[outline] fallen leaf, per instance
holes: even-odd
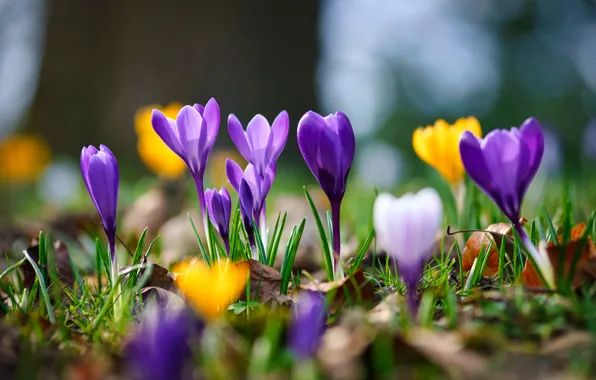
[[[185,303],[183,299],[180,296],[173,292],[163,288],[152,286],[142,288],[141,293],[144,303],[146,304],[152,301],[156,302],[157,306],[164,309],[172,308],[174,309],[184,307]]]
[[[477,378],[482,375],[486,375],[489,368],[487,359],[476,353],[466,348],[460,336],[455,332],[421,329],[411,329],[406,336],[400,336],[396,337],[398,344],[395,351],[399,357],[403,353],[400,347],[409,346],[418,352],[428,360],[444,370],[448,373],[450,378]]]
[[[337,309],[344,305],[348,300],[355,304],[355,301],[364,306],[372,304],[377,299],[376,294],[376,289],[373,283],[365,275],[360,269],[353,274],[342,279],[331,282],[325,282],[306,284],[300,286],[301,289],[326,293],[336,292],[330,306],[331,310]]]
[[[473,233],[466,243],[462,253],[462,270],[466,272],[471,270],[474,262],[479,256],[482,251],[492,242],[492,244],[486,266],[482,276],[488,277],[492,276],[498,272],[499,251],[504,237],[506,246],[505,250],[506,254],[510,255],[514,252],[513,235],[513,230],[511,225],[506,223],[497,223],[491,225],[484,231],[477,231]]]
[[[280,274],[276,269],[263,264],[256,260],[252,259],[248,260],[250,275],[250,286],[251,298],[260,302],[260,303],[264,304],[281,296],[280,289],[282,279]]]
[[[166,268],[154,263],[150,263],[152,264],[151,273],[148,280],[147,284],[144,285],[148,287],[153,287],[162,288],[168,290],[174,290],[175,286],[174,282],[176,274],[169,272]],[[120,272],[126,272],[130,266],[123,266],[120,268]],[[141,269],[138,278],[142,277],[145,269]],[[130,276],[127,273],[126,276]]]
[[[562,234],[557,237],[559,245],[554,244],[552,241],[545,244],[543,242],[539,246],[539,251],[548,256],[553,267],[557,283],[559,283],[558,275],[562,274],[565,279],[569,279],[572,265],[576,252],[581,251],[578,258],[572,280],[571,285],[576,288],[587,283],[593,283],[596,279],[596,247],[589,235],[581,248],[582,238],[586,229],[586,223],[580,223],[573,227],[569,241],[564,247]],[[536,287],[542,287],[546,286],[542,282],[533,264],[527,260],[520,279],[525,286]],[[563,271],[559,271],[562,252],[564,254],[563,259]]]

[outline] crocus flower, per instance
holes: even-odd
[[[330,201],[332,216],[332,228],[334,255],[334,265],[338,264],[340,251],[340,212],[341,204],[346,188],[346,184],[355,153],[355,136],[350,121],[344,113],[339,112],[324,117],[310,110],[300,120],[298,124],[297,137],[300,150],[308,166]]]
[[[224,242],[228,255],[230,250],[229,239],[229,226],[231,214],[231,200],[230,195],[225,187],[223,186],[219,192],[215,189],[207,189],[205,192],[205,197],[210,219],[222,238]]]
[[[299,361],[305,360],[315,355],[320,345],[322,337],[326,327],[326,314],[325,299],[322,293],[313,291],[302,291],[299,296],[297,302],[293,304],[291,325],[289,332],[289,347]]]
[[[228,119],[228,127],[231,138],[239,151],[247,161],[253,165],[260,176],[264,176],[268,166],[271,161],[276,161],[285,146],[287,139],[289,127],[289,117],[286,111],[282,111],[276,118],[270,128],[270,126],[266,118],[258,114],[249,122],[245,133],[242,125],[235,115],[231,114]]]
[[[81,173],[90,196],[100,216],[104,230],[108,239],[110,252],[112,261],[112,274],[113,276],[117,273],[116,264],[115,240],[116,232],[116,216],[118,196],[119,178],[119,171],[116,159],[112,152],[105,146],[101,144],[99,150],[91,145],[82,149],[80,160]]]
[[[173,179],[180,177],[186,168],[184,161],[166,145],[152,127],[152,114],[154,109],[158,109],[165,117],[175,119],[183,105],[178,103],[171,103],[164,107],[156,105],[152,105],[140,108],[135,115],[135,130],[138,138],[137,149],[139,156],[146,167],[156,174],[164,178]]]
[[[194,335],[198,336],[202,327],[201,323],[196,321],[187,310],[179,308],[175,309],[161,308],[153,304],[145,309],[144,316],[139,329],[134,334],[124,349],[124,356],[130,376],[135,379],[174,380],[190,378],[192,371],[191,361],[192,357],[192,349],[189,341]]]
[[[461,137],[460,144],[460,151],[464,167],[477,186],[485,192],[511,221],[518,234],[547,282],[548,286],[554,286],[554,276],[551,264],[547,257],[539,253],[531,242],[520,221],[520,212],[523,199],[528,188],[539,168],[544,150],[544,134],[539,121],[532,117],[526,120],[520,127],[509,130],[496,130],[489,133],[484,139],[480,139],[469,132],[464,132]]]
[[[265,206],[266,198],[270,190],[275,176],[276,168],[275,162],[271,161],[267,167],[264,176],[260,176],[255,166],[249,163],[244,172],[237,163],[229,159],[226,162],[226,172],[231,185],[239,194],[242,215],[247,232],[252,229],[252,219],[254,218],[258,228],[265,230],[265,221],[262,211]],[[247,183],[243,191],[241,186],[243,182]],[[251,237],[249,232],[249,238]]]
[[[196,260],[195,262],[178,264],[172,271],[179,274],[176,278],[176,284],[190,303],[202,316],[208,320],[214,320],[226,311],[227,307],[239,297],[245,287],[249,270],[248,262],[233,263],[227,260],[221,260],[209,266],[204,262],[200,260]]]
[[[413,135],[413,146],[416,153],[422,160],[434,168],[452,185],[460,183],[465,176],[465,172],[459,152],[459,140],[461,135],[464,131],[468,131],[474,135],[480,137],[482,133],[480,124],[475,117],[459,118],[453,125],[448,124],[445,120],[441,119],[436,120],[433,126],[427,126],[416,129]]]
[[[412,315],[416,315],[418,304],[417,285],[422,276],[424,267],[427,261],[432,255],[436,234],[442,223],[443,215],[443,207],[440,197],[433,188],[425,188],[414,194],[406,194],[399,198],[387,193],[380,193],[375,201],[373,209],[373,220],[377,241],[379,245],[397,265],[399,273],[407,288],[407,297]]]
[[[46,140],[39,136],[31,135],[11,135],[0,140],[0,181],[11,183],[19,183],[32,182],[38,179],[44,172],[49,165],[52,157],[51,150]]]
[[[204,195],[203,178],[209,154],[213,147],[219,130],[220,116],[220,109],[215,99],[211,98],[204,107],[198,104],[192,106],[185,106],[179,111],[175,120],[168,118],[158,109],[153,110],[151,123],[154,129],[166,145],[184,161],[190,172],[195,182],[205,229],[207,229],[206,210]]]

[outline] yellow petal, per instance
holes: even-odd
[[[203,261],[199,260],[193,263],[185,263],[177,265],[173,272],[181,273],[176,279],[176,284],[183,293],[195,310],[208,320],[213,320],[220,316],[227,310],[228,306],[238,298],[245,287],[249,270],[249,266],[247,262],[242,262],[235,264],[229,261],[222,260],[210,267],[208,267]]]
[[[38,179],[51,161],[51,151],[47,142],[42,138],[38,136],[28,135],[15,135],[6,138],[0,142],[0,179],[10,182],[29,182]]]
[[[413,146],[416,153],[423,161],[432,166],[450,183],[457,183],[463,179],[465,172],[459,152],[459,139],[464,130],[469,130],[475,135],[481,137],[481,128],[478,121],[475,117],[459,118],[453,125],[449,125],[444,119],[436,119],[434,125],[416,129],[413,135]]]

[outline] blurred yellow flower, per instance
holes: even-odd
[[[51,150],[47,142],[42,138],[38,136],[28,135],[12,135],[0,141],[0,179],[4,181],[16,183],[33,181],[39,178],[39,177],[50,163],[51,159]]]
[[[225,312],[230,304],[238,298],[245,287],[249,270],[248,262],[233,263],[227,260],[222,260],[210,267],[203,260],[196,260],[195,262],[178,264],[172,271],[179,274],[176,280],[176,284],[191,304],[202,316],[208,320],[213,320]]]
[[[470,117],[458,119],[453,125],[449,125],[445,120],[441,119],[436,120],[433,126],[420,127],[414,131],[413,138],[413,146],[416,153],[422,160],[433,167],[451,184],[455,184],[461,181],[465,175],[465,171],[462,162],[459,150],[459,140],[462,133],[467,129],[477,137],[481,137],[482,133],[479,121],[475,117],[471,116]]]
[[[236,162],[244,169],[246,166],[246,161],[240,153],[235,150],[229,149],[223,149],[212,152],[209,158],[208,165],[208,171],[207,173],[213,187],[220,188],[224,185],[230,192],[234,190],[228,180],[226,172],[226,161],[228,158]]]
[[[135,116],[135,128],[138,138],[138,143],[137,147],[139,156],[145,165],[152,171],[158,175],[171,179],[179,177],[185,170],[186,167],[182,159],[170,150],[155,132],[151,124],[151,118],[152,110],[156,108],[159,109],[169,118],[175,119],[179,110],[184,106],[178,103],[171,103],[163,108],[157,105],[152,105],[145,107],[139,109]]]

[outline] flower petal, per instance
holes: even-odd
[[[299,148],[306,163],[309,168],[318,181],[318,174],[319,168],[317,159],[319,147],[318,143],[319,135],[326,125],[324,118],[320,115],[312,111],[309,111],[303,115],[298,124],[297,133],[297,137]]]
[[[284,110],[276,117],[272,124],[271,129],[270,145],[271,149],[271,160],[277,160],[281,154],[286,144],[289,130],[289,117],[288,113]]]
[[[251,162],[252,158],[251,149],[248,143],[247,137],[240,122],[234,114],[230,114],[228,118],[228,130],[231,138],[238,150],[247,161]]]
[[[527,158],[521,166],[518,174],[519,178],[519,191],[518,195],[521,199],[524,195],[537,172],[540,166],[544,151],[545,142],[543,130],[538,120],[532,117],[524,122],[520,128],[520,140],[522,143],[521,151],[527,154]]]
[[[187,159],[186,158],[179,140],[176,123],[172,120],[167,118],[160,110],[154,109],[151,118],[151,123],[155,132],[171,150],[183,159]]]
[[[230,159],[226,159],[226,173],[229,181],[233,188],[239,193],[240,185],[241,181],[243,177],[243,172],[240,166],[234,161]]]
[[[494,193],[493,176],[486,164],[484,160],[483,153],[481,146],[481,141],[470,132],[465,130],[460,139],[459,146],[461,158],[466,171],[472,180],[486,193],[490,195]]]
[[[206,137],[205,132],[202,133],[203,123],[203,119],[199,113],[193,107],[185,106],[179,112],[176,121],[178,129],[180,143],[184,151],[189,169],[194,173],[198,173],[201,168],[201,159],[199,147],[205,145]]]
[[[92,192],[91,196],[95,200],[105,231],[115,232],[116,226],[116,217],[117,199],[118,195],[114,190],[113,183],[118,181],[111,165],[107,164],[105,158],[100,157],[106,153],[100,153],[90,157],[88,174],[89,178],[89,186]]]
[[[341,144],[342,148],[342,170],[346,175],[350,168],[351,168],[355,153],[355,137],[353,129],[349,119],[343,112],[337,112],[337,130]]]
[[[214,98],[211,98],[205,106],[204,111],[200,113],[205,121],[206,125],[206,133],[207,137],[206,150],[201,153],[205,156],[208,155],[211,150],[212,149],[218,134],[220,123],[220,108],[217,102]]]
[[[269,161],[270,157],[266,157],[270,133],[270,127],[266,118],[259,114],[256,114],[248,124],[246,132],[248,143],[251,149],[252,161],[261,175],[263,174]]]

